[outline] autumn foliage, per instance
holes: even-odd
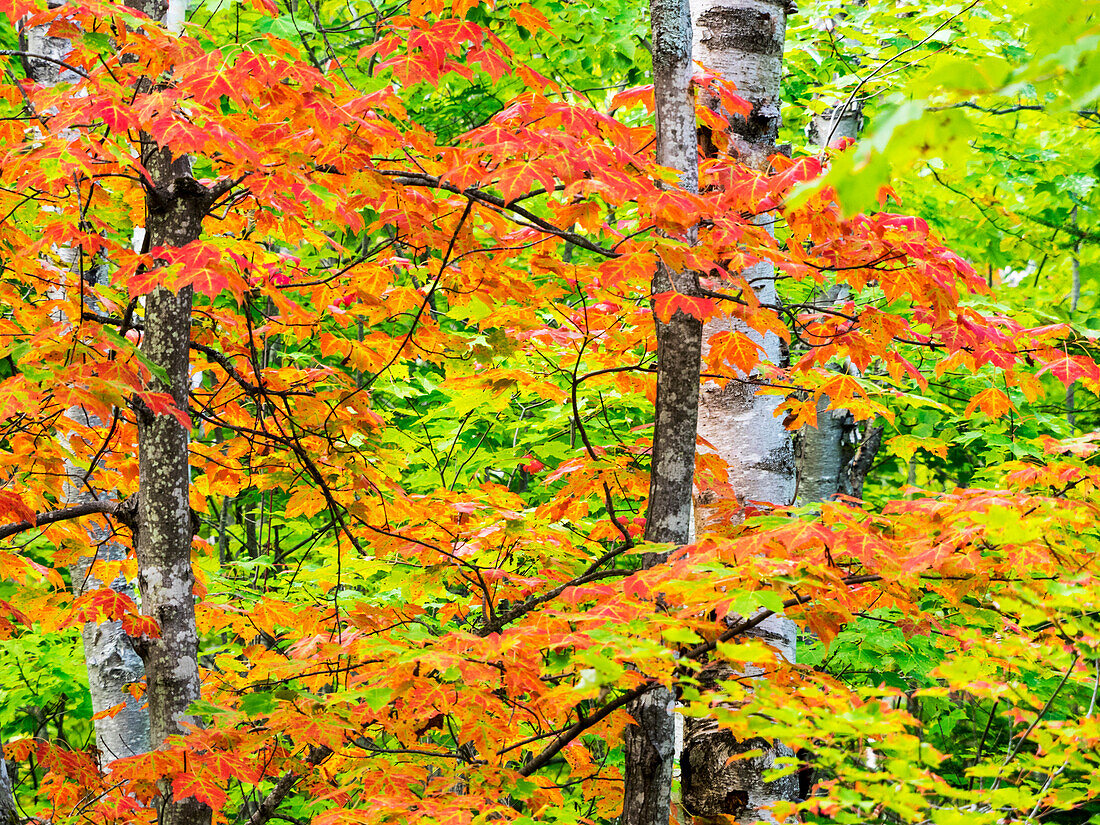
[[[311,823],[591,822],[616,817],[621,796],[621,737],[627,701],[659,683],[675,686],[688,714],[712,713],[741,736],[775,737],[817,753],[819,786],[803,814],[863,823],[875,817],[982,822],[1087,804],[1098,794],[1095,532],[1098,478],[1093,438],[1034,438],[1017,457],[943,493],[898,486],[881,507],[844,500],[797,511],[783,502],[733,502],[729,529],[674,550],[667,564],[641,570],[655,348],[652,316],[733,317],[743,326],[712,338],[703,369],[711,382],[750,381],[780,397],[789,429],[816,425],[820,402],[885,424],[899,454],[946,449],[932,436],[903,432],[904,411],[927,403],[928,381],[963,372],[987,384],[958,402],[963,416],[1026,417],[1028,405],[1071,384],[1100,391],[1100,368],[1069,325],[1030,326],[993,306],[985,279],[884,188],[878,212],[848,215],[830,188],[812,188],[831,156],[776,156],[768,175],[748,170],[723,148],[701,163],[698,195],[661,186],[675,175],[655,166],[648,89],[622,91],[604,111],[522,62],[509,44],[515,32],[552,31],[538,8],[420,2],[378,21],[368,45],[320,61],[264,23],[279,14],[267,0],[237,10],[248,36],[193,17],[181,36],[118,4],[83,0],[54,8],[8,2],[8,19],[71,42],[56,84],[10,79],[1,85],[0,515],[5,531],[0,631],[13,639],[116,618],[134,639],[159,633],[136,601],[105,587],[73,598],[71,571],[103,538],[89,523],[130,545],[126,515],[108,507],[79,519],[42,519],[68,506],[69,465],[80,469],[80,485],[124,506],[137,495],[136,408],[188,423],[203,693],[187,735],[101,770],[81,741],[5,735],[5,754],[37,779],[17,790],[28,813],[47,821],[148,822],[157,795],[192,796],[211,806],[216,822],[247,821],[281,787],[280,811]],[[195,288],[189,407],[151,389],[157,368],[139,350],[144,295],[157,285]],[[158,145],[192,158],[193,180],[210,199],[201,239],[180,248],[143,248],[141,231],[158,196],[142,160]],[[476,128],[440,135],[419,122],[415,91],[475,76],[522,89]],[[853,634],[870,624],[897,659],[920,659],[920,674],[841,679],[814,664],[860,647]],[[807,662],[794,664],[740,635],[764,611],[785,611],[814,640]],[[956,754],[937,749],[912,712],[916,700],[944,709],[968,744]],[[696,675],[715,655],[769,674],[753,691],[736,679],[703,694]],[[700,273],[701,295],[649,294],[656,262]],[[741,273],[759,260],[774,263],[783,281],[780,305],[762,305]],[[787,340],[791,365],[761,364],[757,336],[772,331]],[[89,575],[104,583],[138,575],[134,559],[93,563]],[[724,467],[701,459],[698,483],[722,489]],[[737,110],[736,91],[701,76]],[[955,712],[965,691],[982,718]],[[819,297],[837,283],[846,287],[834,302]]]

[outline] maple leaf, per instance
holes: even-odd
[[[92,717],[93,721],[107,718],[113,718],[126,709],[128,703],[124,701],[113,706],[94,713]]]
[[[655,107],[654,98],[654,88],[653,83],[641,86],[635,87],[616,93],[611,102],[611,109],[634,106],[639,103],[643,104],[648,112],[653,112]]]
[[[21,497],[11,492],[0,490],[0,519],[18,522],[25,522],[32,525],[36,524],[36,512],[24,503]]]
[[[653,295],[653,311],[656,318],[664,323],[668,323],[676,312],[680,311],[703,322],[719,313],[719,308],[714,300],[699,296],[692,296],[673,291],[669,291]]]
[[[993,420],[1013,410],[1014,406],[1005,393],[995,388],[989,388],[974,395],[963,413],[967,417],[971,416],[974,411],[979,408]]]
[[[1037,374],[1041,375],[1048,371],[1057,378],[1067,387],[1076,381],[1081,380],[1091,387],[1100,382],[1100,366],[1091,359],[1083,356],[1075,356],[1054,349],[1046,361],[1046,366]]]
[[[517,24],[533,33],[538,29],[542,29],[553,35],[553,31],[546,17],[537,9],[529,4],[525,3],[509,10],[509,14]]]
[[[737,331],[727,330],[716,333],[710,337],[708,344],[709,348],[706,355],[706,361],[709,371],[722,372],[725,364],[731,365],[742,375],[748,375],[760,362],[761,355],[765,354],[763,347],[747,335]]]
[[[529,192],[533,183],[537,180],[545,191],[550,192],[554,191],[555,187],[554,177],[542,162],[535,160],[516,160],[504,164],[497,170],[498,176],[497,185],[506,201],[510,203]]]
[[[250,4],[259,12],[269,14],[273,16],[278,16],[279,12],[277,4],[272,0],[249,0]]]
[[[143,638],[155,639],[160,638],[160,625],[154,617],[130,611],[121,617],[121,625],[124,632],[132,638]]]
[[[194,772],[187,772],[175,775],[172,780],[172,791],[175,798],[181,798],[192,797],[208,805],[215,810],[220,810],[221,806],[225,804],[227,797],[226,793],[214,778],[207,774],[205,770],[200,769],[202,773]]]
[[[150,411],[155,415],[171,415],[187,430],[191,429],[191,421],[188,413],[178,408],[170,393],[138,391],[135,395],[147,405]]]
[[[136,613],[136,606],[132,599],[127,594],[119,592],[111,588],[100,588],[83,595],[76,603],[76,612],[82,621],[96,621],[101,617],[110,620],[119,620],[126,616]]]

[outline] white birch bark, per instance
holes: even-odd
[[[822,396],[817,403],[817,426],[802,428],[798,461],[798,504],[808,504],[831,500],[840,492],[847,492],[846,477],[850,450],[845,442],[854,433],[850,414],[843,410],[826,410],[831,401],[827,396]],[[823,148],[846,138],[857,139],[862,121],[862,108],[857,100],[847,107],[844,101],[832,101],[825,110],[813,116],[808,131],[808,137],[811,143]],[[824,302],[833,303],[831,291]]]
[[[144,667],[119,621],[86,622],[82,634],[93,712],[98,713],[122,705],[121,712],[95,720],[97,756],[101,769],[106,769],[116,759],[149,751],[149,718],[141,703],[124,690],[128,684],[143,681]],[[75,80],[75,75],[54,61],[63,61],[71,49],[70,41],[49,35],[44,25],[20,31],[26,71],[35,82],[44,86]],[[70,571],[74,595],[79,596],[104,585],[89,574],[93,561],[118,561],[127,557],[126,549],[110,539],[108,530],[101,525],[91,525],[88,536],[97,547],[95,558],[83,557]],[[65,487],[67,506],[111,497],[107,491],[96,490],[91,482],[94,467],[86,471],[72,462],[66,462],[67,481]],[[63,282],[77,284],[82,278],[94,284],[95,270],[82,273],[77,250],[66,248],[57,251],[64,270],[59,274]],[[67,409],[66,417],[79,427],[94,427],[102,424],[81,407]],[[134,597],[134,586],[122,576],[109,585],[118,592]],[[62,285],[58,290],[60,298],[67,287]]]
[[[0,825],[14,825],[21,820],[15,804],[13,785],[6,761],[0,751]]]
[[[731,146],[746,164],[762,170],[773,151],[780,122],[779,91],[787,10],[784,0],[692,0],[695,60],[737,85],[737,93],[754,106],[748,117],[731,116]],[[797,777],[791,776],[765,783],[762,775],[778,758],[794,755],[786,746],[760,739],[739,742],[712,719],[685,719],[684,750],[681,760],[682,803],[689,814],[714,820],[721,817],[746,823],[771,819],[767,809],[776,801],[797,799]],[[762,501],[788,506],[795,496],[795,465],[792,438],[774,414],[779,398],[755,394],[756,387],[748,381],[730,381],[724,388],[710,382],[702,388],[698,433],[711,444],[728,468],[730,483],[739,502]],[[754,634],[766,640],[779,655],[794,661],[795,625],[783,616],[774,616],[756,628]],[[743,273],[763,304],[776,304],[775,274],[770,264],[758,264]],[[696,499],[696,527],[700,535],[719,526],[716,495],[706,490]],[[765,361],[782,366],[786,356],[778,337],[770,333],[762,337],[734,324],[733,328],[751,335],[763,347]],[[734,675],[734,669],[724,662],[711,662],[701,678],[704,685]],[[730,326],[730,321],[709,321],[704,330],[704,340]],[[761,755],[746,759],[731,759],[747,750],[758,750]]]

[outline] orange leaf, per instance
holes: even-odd
[[[740,332],[727,330],[716,333],[709,340],[709,349],[706,356],[706,362],[709,370],[721,372],[724,364],[730,364],[742,374],[747,375],[757,366],[764,351],[762,347],[748,336]]]
[[[980,408],[989,418],[995,419],[1014,409],[1014,405],[1003,392],[995,388],[989,388],[973,396],[965,411],[965,416],[970,416],[976,408]]]
[[[648,112],[653,112],[655,107],[654,98],[654,88],[653,83],[631,88],[618,93],[613,97],[611,105],[612,110],[623,107],[629,107],[639,103],[643,104]]]
[[[172,790],[175,798],[193,797],[198,800],[205,803],[215,810],[219,810],[226,800],[226,794],[216,782],[208,776],[191,773],[185,773],[175,776],[172,782]]]
[[[515,22],[532,33],[540,28],[552,34],[552,30],[545,16],[531,5],[527,4],[523,4],[518,7],[510,10],[509,13]]]
[[[678,310],[687,315],[692,316],[704,322],[718,313],[718,307],[713,300],[706,298],[686,295],[675,291],[671,291],[653,295],[653,311],[658,320],[667,324]]]
[[[464,19],[470,9],[474,8],[480,5],[481,0],[452,0],[452,14],[457,18]]]

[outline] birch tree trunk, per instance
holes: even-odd
[[[731,114],[731,145],[745,163],[762,170],[774,149],[780,123],[779,94],[787,11],[784,0],[692,0],[695,60],[708,69],[717,72],[736,85],[738,94],[754,106],[747,118]],[[715,820],[721,817],[746,823],[770,818],[766,808],[777,801],[797,799],[798,786],[795,775],[765,783],[762,774],[779,758],[793,755],[788,747],[761,739],[739,742],[713,719],[685,719],[684,750],[681,759],[682,804],[689,814]],[[728,467],[730,483],[740,503],[755,499],[787,506],[795,495],[795,460],[791,437],[773,413],[780,400],[770,396],[757,396],[752,382],[731,380],[724,388],[710,382],[703,386],[699,418],[699,434],[713,446]],[[792,621],[774,615],[753,631],[784,657],[794,660],[795,630]],[[773,267],[760,263],[743,273],[764,305],[777,302]],[[717,495],[705,490],[696,499],[696,524],[700,534],[719,527]],[[782,365],[786,357],[778,337],[770,333],[763,337],[754,335],[769,362]],[[732,676],[736,671],[724,662],[711,662],[700,678],[704,685]],[[705,325],[704,340],[731,326],[729,320],[714,320]],[[732,758],[749,750],[758,750],[761,755],[745,759]]]
[[[21,818],[15,805],[14,794],[11,778],[6,761],[0,754],[0,825],[16,825]]]
[[[665,324],[656,319],[658,355],[655,424],[645,539],[652,542],[686,544],[690,537],[701,354],[702,322],[678,310]],[[690,14],[687,0],[651,0],[653,59],[657,133],[657,162],[680,171],[679,185],[690,192],[698,192],[698,158],[694,105],[690,87],[692,71]],[[671,784],[676,751],[675,696],[664,686],[645,695],[629,707],[636,724],[628,726],[625,733],[625,786],[621,825],[668,825],[671,807]],[[694,272],[673,272],[661,263],[653,276],[652,294],[674,291],[692,295],[698,291]],[[663,561],[659,554],[648,554],[643,563],[648,567]]]
[[[82,634],[93,712],[98,713],[120,705],[125,707],[116,714],[94,720],[99,767],[105,770],[114,759],[140,754],[149,750],[149,717],[141,703],[124,690],[126,685],[144,680],[144,667],[119,620],[85,623]],[[48,26],[38,26],[20,31],[21,45],[25,54],[24,67],[29,77],[40,86],[52,86],[62,81],[73,81],[77,77],[54,61],[63,61],[71,49],[69,40],[48,35]],[[95,489],[92,477],[95,468],[83,469],[66,461],[67,482],[65,488],[67,504],[73,505],[109,497],[108,492]],[[69,248],[57,251],[65,269],[61,274],[64,281],[78,289],[82,288],[81,280],[94,285],[98,272],[93,268],[83,271],[77,250]],[[88,528],[98,561],[119,561],[127,556],[126,548],[111,539],[108,527],[94,524]],[[104,586],[89,574],[93,559],[85,556],[70,571],[74,596]],[[77,428],[98,427],[101,423],[81,407],[72,407],[65,415]],[[119,592],[134,597],[133,584],[121,576],[109,587]],[[62,294],[68,285],[58,288]]]
[[[844,410],[826,410],[831,400],[823,395],[817,406],[817,427],[804,427],[800,435],[798,463],[799,474],[797,487],[799,504],[808,504],[831,500],[839,493],[851,495],[852,485],[847,481],[853,452],[849,443],[855,432],[851,415]],[[862,108],[859,101],[848,102],[831,100],[823,111],[815,115],[811,121],[808,133],[809,143],[825,148],[845,138],[856,139],[861,128]],[[847,289],[829,291],[820,304],[833,304],[847,293]],[[857,484],[862,493],[862,477]]]

